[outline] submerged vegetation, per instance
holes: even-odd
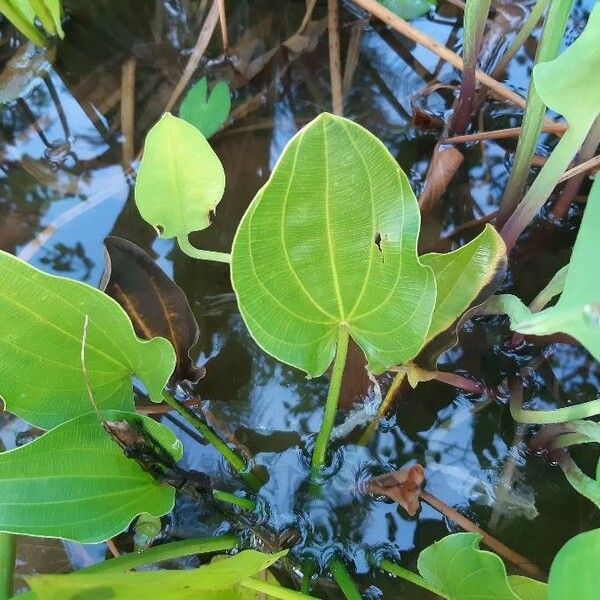
[[[600,551],[599,390],[528,406],[525,396],[556,344],[574,348],[588,365],[600,362],[600,277],[595,236],[600,224],[600,182],[592,182],[600,139],[600,90],[594,79],[600,68],[600,2],[589,2],[578,34],[564,35],[575,9],[570,0],[537,0],[524,9],[510,45],[498,42],[509,2],[453,2],[462,33],[462,57],[419,30],[418,24],[444,12],[433,0],[300,1],[300,28],[260,54],[273,19],[232,27],[232,14],[255,12],[217,0],[210,2],[156,3],[153,38],[175,13],[200,31],[178,82],[170,82],[159,113],[143,127],[144,147],[135,153],[135,56],[123,64],[120,83],[121,173],[127,176],[137,213],[104,240],[104,271],[98,288],[59,271],[74,260],[91,269],[80,247],[55,246],[58,257],[33,260],[59,231],[114,195],[110,189],[67,210],[17,253],[0,250],[0,391],[7,419],[21,426],[25,437],[0,454],[0,598],[209,598],[223,600],[327,598],[580,599],[596,599],[595,561]],[[457,69],[449,93],[431,72],[422,99],[439,92],[446,112],[414,100],[412,119],[428,132],[437,130],[422,182],[402,166],[391,142],[377,138],[370,116],[344,114],[361,51],[361,35],[371,26],[393,47],[406,37],[414,42],[413,60],[423,47]],[[491,427],[510,429],[513,447],[494,438],[485,452],[497,453],[503,476],[483,500],[491,505],[490,533],[472,512],[432,494],[429,478],[434,472],[421,446],[404,434],[406,409],[397,399],[412,388],[421,406],[429,403],[428,385],[462,394],[438,429],[460,436],[460,418],[493,408],[503,414]],[[269,65],[281,58],[284,77],[295,59],[313,53],[327,30],[328,90],[305,69],[306,84],[322,103],[273,150],[261,189],[234,188],[243,210],[222,215],[221,201],[231,188],[231,157],[216,144],[277,93],[278,79],[269,82]],[[11,110],[33,115],[24,98],[39,77],[60,107],[47,59],[92,16],[103,31],[111,9],[50,0],[0,1],[12,45],[0,82],[5,122]],[[494,209],[442,233],[444,205],[461,215],[461,199],[448,193],[472,146],[507,131],[519,140]],[[546,553],[527,531],[507,541],[497,524],[501,510],[515,520],[543,518],[543,510],[517,482],[516,462],[543,473],[561,471],[561,494],[592,501],[576,514],[566,502],[558,511],[572,534],[554,539]],[[75,569],[26,569],[16,587],[17,539],[61,539],[67,549],[106,542],[114,557]],[[57,110],[65,143],[50,142],[35,121],[49,167],[44,175],[56,189],[83,160],[70,150],[73,138],[62,106]],[[449,356],[465,345],[461,336],[470,327],[478,327],[506,364],[483,360],[479,373],[453,367]],[[527,100],[501,82],[504,72],[527,43],[537,48]],[[243,412],[213,410],[201,397],[232,399],[240,390],[246,404],[261,396],[264,422],[248,434]],[[477,133],[491,97],[523,112],[521,128]],[[247,339],[262,369],[272,364],[273,380],[262,374],[252,394],[236,382],[247,365],[227,347]],[[429,510],[443,515],[447,525],[410,547],[402,537]],[[540,248],[567,230],[573,234],[541,279],[532,275]],[[228,307],[228,341],[216,350],[205,331],[208,315],[222,312]],[[291,387],[310,397],[315,409],[308,429],[300,406],[276,397]],[[193,272],[201,300],[168,271],[168,254]],[[536,173],[532,164],[542,128],[559,138]],[[264,412],[280,412],[288,425],[281,443]],[[88,109],[111,146],[115,142],[99,107]],[[224,277],[224,292],[209,298],[210,279]],[[155,230],[154,257],[140,246],[152,244],[150,229],[135,233],[145,223]],[[349,28],[343,74],[339,37]],[[463,466],[460,456],[445,466],[448,478]],[[213,232],[229,225],[230,248]],[[238,161],[250,163],[252,150],[240,149]],[[134,9],[114,2],[119,19]],[[198,522],[188,534],[180,523],[191,518]],[[519,280],[533,281],[521,294]],[[171,23],[171,40],[181,35]],[[68,184],[61,197],[74,196]],[[11,152],[0,150],[8,166]]]

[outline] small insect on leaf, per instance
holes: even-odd
[[[168,339],[176,350],[177,361],[175,369],[171,378],[171,382],[189,381],[196,382],[202,377],[204,370],[196,367],[189,354],[192,347],[197,343],[199,336],[199,327],[185,294],[158,266],[147,253],[133,243],[118,237],[107,237],[105,241],[105,270],[101,284],[101,288],[121,305],[130,318],[138,336],[144,339],[159,337]]]

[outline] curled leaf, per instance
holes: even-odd
[[[399,504],[410,516],[414,516],[420,508],[420,499],[419,495],[425,479],[425,472],[423,467],[419,464],[415,464],[409,467],[401,469],[390,473],[386,473],[370,480],[367,485],[368,492],[372,494],[384,495]]]
[[[197,382],[203,374],[203,370],[196,367],[189,354],[192,347],[197,343],[199,336],[199,327],[184,293],[158,266],[147,253],[133,243],[118,237],[108,237],[105,241],[105,270],[101,284],[101,288],[121,305],[130,318],[138,336],[144,339],[162,337],[170,341],[176,352],[177,360],[171,380],[176,381],[186,380]]]

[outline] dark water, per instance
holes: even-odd
[[[536,409],[595,399],[600,388],[600,368],[582,349],[564,344],[510,348],[505,319],[480,319],[468,324],[459,346],[443,356],[441,368],[481,379],[495,394],[477,397],[437,383],[423,383],[416,390],[402,389],[397,406],[366,448],[349,443],[334,443],[329,476],[319,499],[307,492],[308,460],[312,441],[320,426],[327,379],[312,380],[263,354],[248,336],[236,308],[226,265],[195,261],[180,253],[171,240],[159,240],[138,215],[132,200],[132,183],[123,172],[120,106],[121,66],[132,57],[136,58],[135,151],[140,150],[145,132],[159,116],[182,70],[199,28],[199,2],[66,1],[69,16],[66,39],[55,48],[28,60],[29,72],[9,72],[17,93],[0,107],[0,247],[11,252],[29,251],[27,245],[43,228],[78,209],[29,261],[41,269],[97,285],[103,269],[102,239],[109,234],[123,236],[149,251],[186,292],[203,332],[195,353],[208,375],[197,387],[212,414],[255,454],[255,463],[267,468],[271,478],[259,495],[263,516],[276,531],[299,523],[303,540],[296,551],[323,564],[335,553],[341,555],[371,598],[420,598],[418,589],[369,569],[372,560],[388,555],[414,570],[419,550],[456,528],[427,506],[413,519],[392,503],[371,500],[362,493],[367,476],[417,461],[426,466],[428,490],[546,569],[562,543],[578,531],[599,525],[591,504],[573,492],[560,471],[527,451],[527,430],[513,423],[506,402],[506,378],[533,362],[537,366],[527,376],[526,397]],[[211,228],[194,236],[196,246],[227,251],[241,215],[270,172],[286,142],[307,121],[330,107],[327,38],[322,34],[315,49],[291,62],[280,54],[248,86],[234,80],[234,108],[264,91],[265,105],[217,135],[212,142],[226,169],[227,189]],[[359,63],[345,103],[345,115],[368,127],[386,143],[419,192],[438,133],[414,127],[411,120],[415,106],[439,117],[447,116],[453,98],[449,89],[418,95],[433,74],[444,84],[457,84],[455,73],[434,56],[378,26],[363,24]],[[440,239],[461,224],[495,210],[505,184],[514,140],[469,146],[465,163],[445,194],[438,213],[425,218],[422,247],[440,248]],[[295,32],[304,12],[304,0],[230,2],[229,26],[233,44],[252,26],[255,57]],[[576,210],[531,253],[525,245],[517,251],[505,286],[530,299],[568,259],[580,215]],[[23,540],[20,545],[21,572],[77,569],[104,556],[105,546],[86,547],[49,541]],[[167,525],[167,539],[226,531],[226,523],[182,498]],[[236,489],[235,479],[212,447],[199,445],[178,429],[186,447],[185,466],[211,473],[223,489]],[[437,39],[460,51],[460,22],[454,7],[442,0],[436,14],[415,24]],[[507,70],[507,85],[525,94],[536,47],[527,43]],[[521,113],[498,102],[488,102],[482,112],[482,129],[518,126]],[[6,25],[0,36],[0,66],[14,63],[19,48]],[[581,30],[592,0],[576,3],[566,38],[570,40]],[[27,426],[2,414],[1,440],[7,448],[15,445],[15,435]],[[215,60],[202,64],[211,79],[233,79],[228,64]],[[342,45],[345,49],[352,25],[362,15],[342,10]],[[220,49],[216,34],[206,56],[219,57]],[[462,244],[479,230],[471,228],[453,241]],[[538,153],[551,151],[543,144]]]

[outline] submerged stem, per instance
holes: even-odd
[[[220,490],[214,489],[212,492],[213,498],[219,501],[229,504],[237,506],[243,509],[248,511],[252,511],[256,510],[257,506],[256,502],[250,499],[237,496],[231,493]]]
[[[346,327],[340,326],[338,333],[336,352],[331,377],[325,408],[322,425],[318,433],[312,457],[311,466],[311,473],[313,479],[318,476],[325,464],[326,452],[331,431],[333,427],[339,398],[349,342],[349,334]]]
[[[176,238],[181,250],[190,257],[202,260],[229,263],[231,262],[231,254],[217,251],[204,250],[194,247],[190,242],[188,236],[183,235]]]
[[[428,583],[423,577],[384,558],[379,565],[381,569],[391,574],[402,578],[418,586],[428,590],[439,596],[443,596],[443,594],[433,586]]]
[[[16,554],[16,536],[9,533],[0,533],[0,600],[7,600],[13,596],[13,592],[14,570]]]
[[[163,400],[167,404],[187,420],[191,425],[195,427],[204,438],[228,461],[237,473],[241,476],[252,491],[258,491],[262,485],[262,483],[255,474],[250,471],[245,461],[234,451],[217,435],[213,429],[192,411],[184,405],[177,401],[170,393],[163,391]]]
[[[345,566],[340,560],[334,558],[330,561],[328,566],[334,579],[340,588],[347,600],[361,600],[361,595],[355,583],[352,579]]]

